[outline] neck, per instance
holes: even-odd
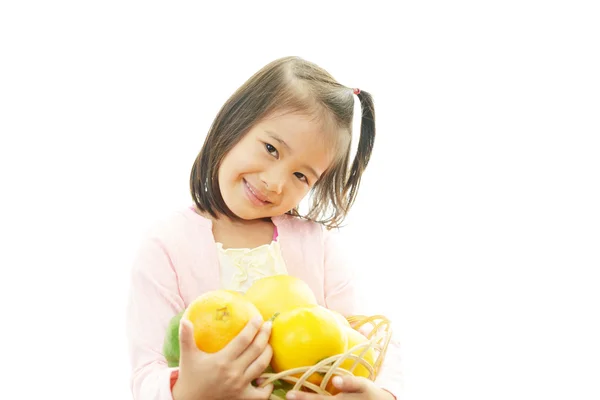
[[[194,207],[194,211],[198,214],[210,220],[214,223],[225,224],[234,227],[245,227],[257,225],[262,225],[266,222],[272,223],[272,219],[269,217],[261,218],[257,219],[247,220],[232,218],[222,214],[217,214],[216,218],[211,215],[210,213],[200,210],[196,207]]]

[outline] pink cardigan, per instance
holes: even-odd
[[[212,232],[212,222],[196,213],[192,208],[187,208],[156,224],[142,242],[132,267],[131,283],[127,308],[127,333],[132,371],[131,384],[134,400],[171,400],[170,377],[173,368],[168,368],[162,353],[163,340],[169,320],[202,293],[219,288],[219,266],[217,249]],[[339,312],[346,316],[359,314],[355,293],[353,273],[344,259],[344,252],[336,243],[336,235],[317,224],[286,215],[272,219],[278,230],[278,238],[288,273],[305,281],[313,291],[319,304]],[[398,343],[392,340],[376,384],[390,391],[399,399],[401,373]]]

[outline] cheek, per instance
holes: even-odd
[[[235,183],[238,178],[240,174],[240,165],[235,158],[235,153],[230,153],[223,161],[220,166],[218,175],[219,179],[219,183],[221,187],[225,189]]]
[[[228,179],[231,174],[232,163],[229,157],[225,157],[221,163],[218,174],[219,180]]]
[[[246,166],[247,162],[247,157],[243,157],[239,152],[234,152],[232,151],[226,156],[221,165],[220,174],[221,179],[227,179],[229,180],[234,179],[243,172]]]
[[[303,185],[293,183],[290,185],[289,194],[289,199],[290,203],[294,203],[294,205],[296,205],[308,194],[309,190],[309,188]]]
[[[265,166],[264,155],[260,154],[255,151],[250,150],[245,152],[239,152],[236,154],[234,154],[235,158],[232,158],[231,166],[231,170],[235,171],[239,174],[255,172],[259,170]]]

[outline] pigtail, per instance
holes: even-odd
[[[351,207],[355,200],[360,183],[362,175],[369,162],[374,144],[375,136],[375,116],[374,105],[372,97],[369,93],[355,88],[354,92],[360,100],[362,113],[361,112],[360,136],[356,154],[350,170],[349,175],[344,188],[344,197],[347,201],[345,205],[346,213]]]

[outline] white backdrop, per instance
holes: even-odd
[[[600,297],[598,272],[600,265],[600,146],[599,16],[591,1],[413,2],[384,7],[375,2],[255,2],[210,6],[187,2],[13,2],[0,5],[0,57],[1,291],[3,360],[0,373],[4,398],[38,399],[57,395],[65,399],[130,399],[124,323],[129,264],[143,230],[164,214],[190,204],[187,175],[212,119],[224,100],[257,69],[280,55],[300,55],[325,67],[344,84],[370,91],[375,98],[378,134],[373,158],[345,231],[349,253],[358,266],[368,307],[392,317],[403,348],[406,400],[600,399]]]

